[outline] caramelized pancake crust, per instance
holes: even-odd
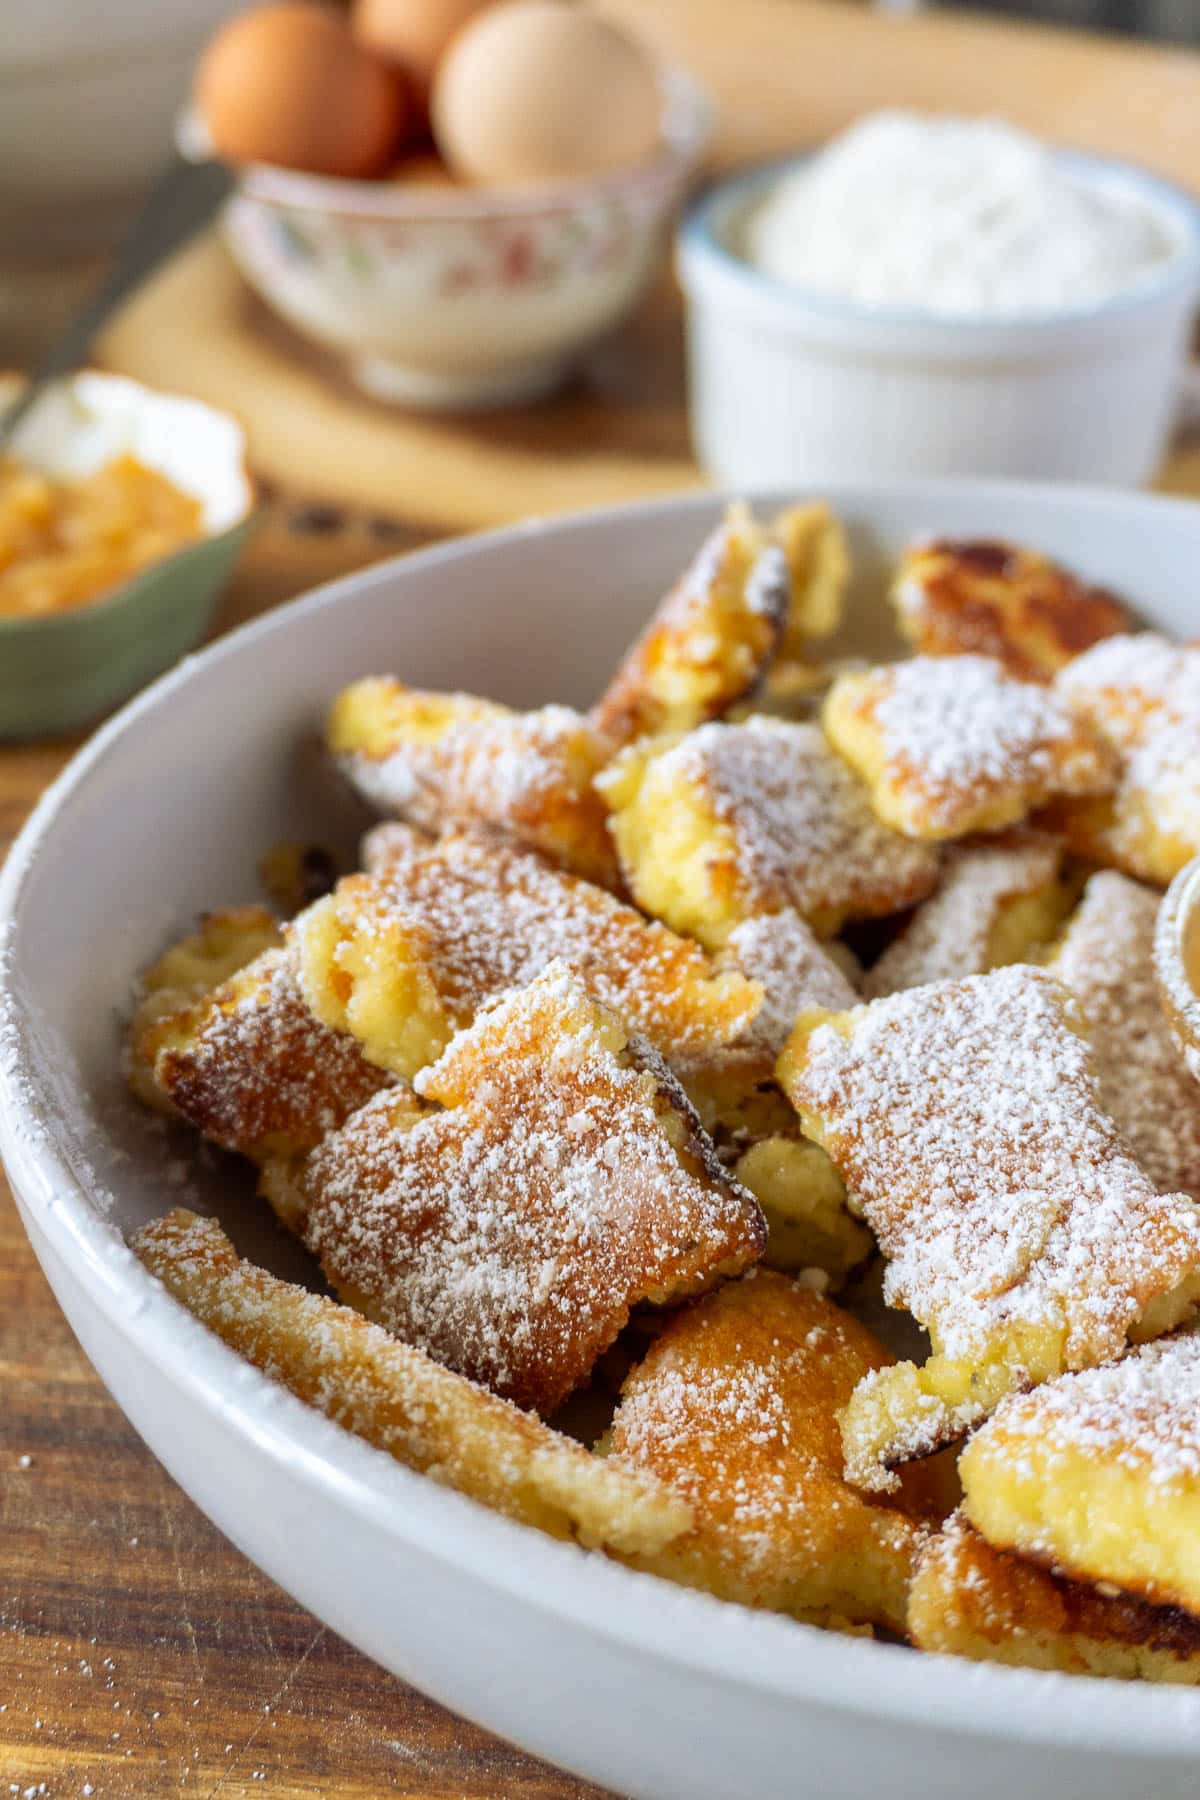
[[[629,1038],[617,1017],[595,1001],[561,962],[480,1015],[416,1082],[426,1111],[401,1091],[379,1095],[314,1152],[306,1169],[307,1240],[335,1287],[378,1321],[447,1364],[528,1407],[549,1414],[582,1382],[640,1301],[666,1303],[758,1259],[766,1231],[754,1198],[725,1175],[679,1087],[650,1046]]]
[[[1154,633],[1110,638],[1066,668],[1057,679],[1056,689],[1066,704],[1113,745],[1120,763],[1116,791],[1106,799],[1057,801],[1047,814],[1047,824],[1064,833],[1071,848],[1081,857],[1117,868],[1134,877],[1166,886],[1200,848],[1200,645],[1178,646]]]
[[[131,1089],[143,1103],[157,1110],[172,1111],[171,1101],[155,1078],[154,1067],[161,1041],[197,1003],[263,953],[282,944],[284,934],[278,921],[265,907],[250,905],[204,914],[197,929],[171,946],[141,977],[139,994],[130,1026],[128,1071]]]
[[[652,1555],[690,1526],[687,1506],[641,1472],[612,1465],[365,1321],[356,1312],[273,1277],[240,1258],[216,1222],[179,1210],[143,1228],[132,1245],[150,1272],[207,1327],[267,1375],[338,1424],[403,1464],[511,1518],[560,1538],[629,1555]]]
[[[960,1458],[966,1517],[992,1544],[1047,1562],[1078,1579],[1107,1583],[1157,1604],[1180,1606],[1200,1616],[1200,1336],[1186,1331],[1140,1348],[1115,1364],[1065,1375],[1031,1393],[1011,1396],[973,1437]]]
[[[891,593],[900,631],[922,655],[979,654],[997,659],[1013,677],[1027,681],[1048,681],[1066,663],[1098,641],[1127,629],[1128,615],[1116,597],[1105,590],[1089,586],[1045,556],[1025,548],[994,541],[936,540],[912,546],[901,560]]]
[[[908,1632],[916,1648],[1028,1668],[1121,1679],[1200,1684],[1200,1621],[1180,1609],[1153,1606],[1131,1596],[1100,1591],[992,1547],[957,1514],[921,1549],[909,1596]]]
[[[176,1110],[213,1142],[257,1159],[266,1154],[292,1156],[311,1148],[389,1081],[385,1074],[365,1061],[355,1039],[321,1025],[307,1009],[296,983],[292,956],[285,950],[270,950],[189,1010],[159,1023],[153,1076]]]
[[[718,970],[702,950],[599,889],[498,841],[463,832],[421,849],[410,843],[374,876],[352,877],[294,924],[303,993],[319,1018],[358,1037],[369,1060],[409,1077],[439,1055],[455,1029],[468,1024],[484,1003],[507,989],[528,984],[557,956],[569,961],[597,996],[671,1059],[705,1058],[747,1029],[762,1004],[762,989],[732,969]]]
[[[727,1598],[827,1625],[875,1625],[904,1630],[907,1583],[922,1531],[916,1520],[933,1504],[922,1475],[911,1476],[901,1506],[866,1500],[844,1482],[837,1414],[859,1379],[888,1362],[887,1353],[866,1328],[808,1288],[768,1272],[759,1272],[715,1292],[671,1320],[625,1383],[610,1435],[613,1461],[654,1475],[683,1499],[694,1515],[694,1529],[645,1564],[663,1575]]]
[[[930,1332],[935,1354],[921,1369],[908,1363],[862,1384],[843,1419],[848,1471],[860,1486],[887,1488],[889,1467],[960,1435],[1013,1389],[1120,1354],[1129,1336],[1167,1330],[1191,1312],[1200,1293],[1200,1213],[1184,1194],[1158,1195],[1100,1106],[1094,1065],[1066,990],[1044,970],[1018,965],[983,976],[910,990],[843,1014],[802,1018],[780,1062],[780,1078],[808,1133],[829,1152],[888,1260],[884,1298],[910,1311]]]
[[[1154,971],[1154,944],[1160,894],[1111,871],[1093,875],[1053,963],[1053,972],[1072,991],[1081,1007],[1096,1060],[1102,1100],[1147,1175],[1160,1189],[1184,1191],[1200,1203],[1200,1085],[1192,1078],[1162,1006]]]
[[[1013,680],[994,659],[979,656],[921,657],[838,678],[825,703],[822,722],[832,744],[868,784],[876,813],[885,824],[914,838],[941,840],[1013,825],[1057,794],[1108,794],[1114,783],[1113,759],[1094,730],[1043,687]]]
[[[873,815],[866,791],[828,746],[817,726],[756,717],[738,725],[708,725],[673,744],[638,746],[617,759],[599,782],[614,809],[612,828],[629,888],[642,908],[714,949],[723,945],[736,925],[765,914],[796,911],[821,934],[831,934],[848,918],[881,916],[915,903],[933,889],[937,870],[936,852],[886,829]]]
[[[472,825],[495,829],[578,874],[609,886],[615,882],[616,870],[603,807],[592,781],[611,751],[584,717],[559,705],[524,714],[468,695],[431,693],[410,689],[391,678],[368,678],[347,688],[336,698],[327,723],[327,742],[351,784],[371,806],[434,833],[452,826]]]
[[[1051,942],[1070,906],[1070,887],[1059,879],[1062,851],[1052,839],[1031,833],[1014,832],[997,839],[953,846],[946,852],[940,888],[918,911],[863,979],[863,992],[870,999],[935,981],[962,978],[1026,959]]]
[[[726,519],[708,538],[676,587],[668,594],[623,661],[592,713],[596,727],[614,748],[648,735],[689,730],[720,715],[757,688],[783,637],[791,595],[789,569],[782,548],[768,541],[745,507],[732,507]]]

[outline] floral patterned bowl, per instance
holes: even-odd
[[[558,385],[589,344],[620,321],[638,299],[657,263],[668,226],[708,140],[711,112],[699,88],[679,72],[663,75],[663,128],[659,149],[649,163],[603,178],[540,190],[475,190],[315,177],[265,165],[248,165],[222,217],[225,240],[244,277],[292,327],[346,358],[354,380],[377,399],[434,408],[482,408],[533,399]],[[209,153],[203,126],[192,112],[179,125],[179,148],[193,158]]]

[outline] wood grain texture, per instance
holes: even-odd
[[[36,1266],[0,1178],[0,1794],[130,1800],[194,1793],[203,1800],[373,1800],[389,1794],[436,1800],[598,1800],[598,1792],[547,1769],[455,1719],[359,1657],[261,1576],[194,1509],[136,1438],[79,1351]],[[220,616],[227,629],[304,588],[441,533],[695,484],[701,479],[688,453],[677,296],[664,282],[634,324],[594,357],[575,389],[543,408],[469,422],[413,419],[370,405],[245,294],[214,242],[205,241],[165,272],[125,314],[103,345],[112,365],[232,406],[248,420],[255,470],[275,491]],[[1037,130],[1136,158],[1185,181],[1200,173],[1200,57],[947,17],[887,20],[814,0],[605,0],[705,79],[721,102],[718,162],[735,162],[813,140],[865,109],[885,103],[1005,111]],[[0,850],[71,751],[70,744],[0,749]],[[1162,481],[1175,492],[1200,493],[1200,446],[1177,444]]]

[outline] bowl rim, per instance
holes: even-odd
[[[0,613],[0,637],[60,632],[81,627],[81,620],[97,621],[144,597],[147,582],[167,577],[176,565],[246,532],[254,523],[260,500],[259,485],[249,465],[247,433],[237,416],[194,396],[152,386],[98,366],[84,365],[61,379],[68,385],[81,375],[119,384],[162,399],[183,401],[229,423],[234,428],[245,497],[241,514],[220,531],[207,532],[131,572],[95,597],[47,613],[30,615]],[[7,371],[0,373],[0,393],[22,378]]]
[[[1160,993],[1169,1014],[1174,1014],[1174,1027],[1188,1045],[1189,1058],[1195,1060],[1197,1077],[1200,1081],[1200,995],[1187,966],[1193,935],[1200,943],[1200,855],[1189,860],[1173,879],[1159,907],[1155,939],[1155,964]]]
[[[233,203],[241,198],[283,210],[325,214],[329,218],[402,224],[406,222],[495,222],[510,218],[552,217],[661,188],[674,189],[685,182],[700,162],[713,132],[714,110],[704,88],[682,68],[660,64],[657,75],[663,98],[663,132],[652,158],[606,175],[523,189],[424,188],[380,180],[356,180],[312,174],[263,163],[242,164]],[[190,161],[211,159],[212,143],[198,108],[190,102],[176,118],[175,141],[179,153]]]
[[[1135,1684],[983,1664],[830,1633],[682,1588],[544,1536],[391,1461],[261,1376],[201,1325],[152,1278],[89,1199],[87,1188],[52,1130],[54,1101],[34,1082],[36,1027],[4,974],[26,882],[63,809],[101,770],[116,745],[196,675],[279,633],[303,629],[303,620],[397,579],[418,596],[422,572],[438,565],[487,557],[496,547],[598,524],[616,529],[658,516],[709,517],[728,497],[712,490],[525,522],[381,562],[329,584],[239,628],[149,686],[94,735],[42,796],[0,870],[0,1153],[41,1237],[131,1350],[167,1369],[177,1389],[272,1458],[293,1481],[302,1479],[377,1533],[449,1564],[567,1628],[670,1664],[677,1671],[852,1716],[1001,1744],[1016,1738],[1050,1749],[1106,1752],[1174,1762],[1200,1754],[1200,1694],[1189,1688]],[[1196,515],[1196,505],[1180,498],[1062,485],[948,479],[829,483],[827,498],[847,510],[908,499],[927,510],[969,494],[1044,508]],[[781,503],[785,490],[748,495],[763,506]]]
[[[813,163],[823,146],[742,169],[708,187],[690,206],[678,232],[678,254],[682,275],[697,285],[715,278],[730,296],[794,322],[806,317],[832,325],[980,344],[990,337],[1010,340],[1027,339],[1124,319],[1190,289],[1194,301],[1200,294],[1200,201],[1181,186],[1134,162],[1052,143],[1048,146],[1056,159],[1087,177],[1113,180],[1141,192],[1159,215],[1168,218],[1177,235],[1177,246],[1158,271],[1103,300],[1052,310],[972,315],[866,303],[792,283],[762,271],[729,245],[727,235],[732,219],[772,185]]]

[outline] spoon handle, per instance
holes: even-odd
[[[49,384],[81,365],[100,327],[140,283],[213,216],[232,188],[234,172],[215,160],[195,163],[176,156],[149,196],[106,276],[59,336],[27,384],[0,418],[0,450],[4,449],[19,424]]]

